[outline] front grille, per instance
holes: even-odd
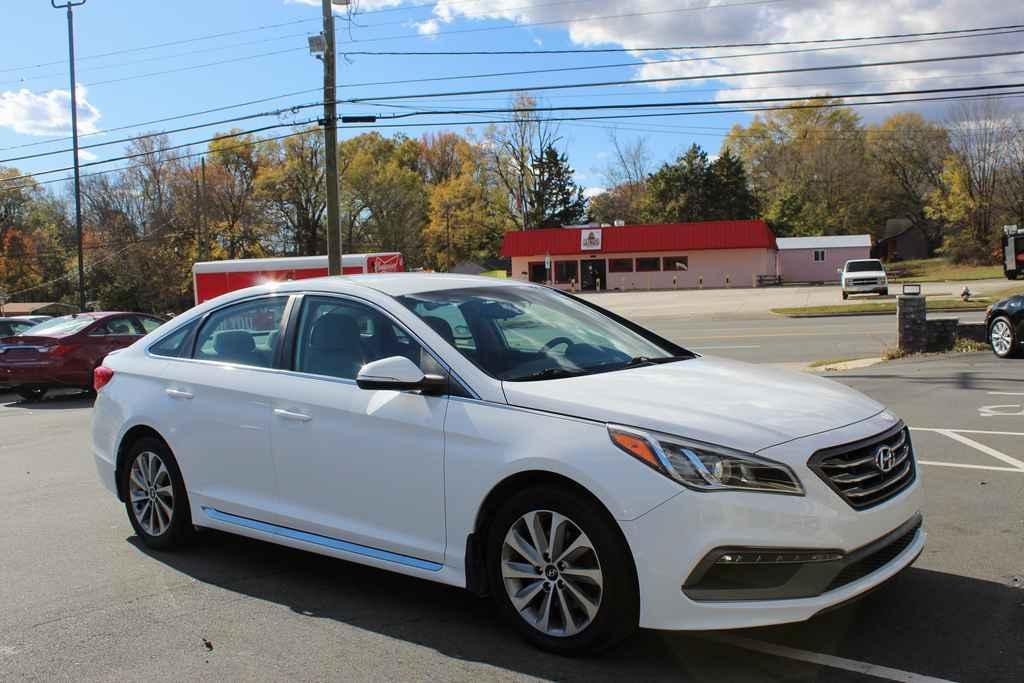
[[[921,527],[921,523],[919,519],[909,530],[888,544],[872,552],[866,556],[844,567],[833,579],[826,590],[836,589],[865,577],[884,567],[902,553],[913,541]]]
[[[853,285],[858,286],[873,285],[878,284],[878,280],[875,278],[860,278],[858,279],[853,279],[852,282]]]
[[[846,445],[819,451],[812,456],[809,466],[852,507],[859,510],[873,507],[896,495],[915,481],[916,471],[909,429],[902,423],[884,433],[872,438]],[[894,452],[890,463],[886,463],[878,454],[886,446]],[[890,465],[885,471],[881,465]]]

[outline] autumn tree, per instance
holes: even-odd
[[[326,209],[323,139],[315,127],[279,142],[266,142],[267,163],[261,167],[256,179],[256,195],[269,211],[270,219],[279,226],[278,237],[281,247],[278,251],[305,256],[326,253],[325,215]]]

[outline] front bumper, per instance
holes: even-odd
[[[888,290],[888,283],[873,283],[860,285],[852,284],[846,284],[842,285],[843,291],[849,294],[876,293],[881,293]]]
[[[708,595],[688,594],[685,587],[709,553],[724,547],[839,550],[852,564],[874,544],[894,534],[918,516],[922,504],[920,479],[913,483],[900,494],[868,510],[856,511],[807,467],[806,462],[814,452],[879,434],[897,423],[891,415],[883,413],[860,423],[764,450],[760,454],[792,465],[806,488],[805,497],[739,492],[702,493],[686,490],[635,521],[620,522],[635,557],[641,596],[641,626],[648,628],[686,630],[741,628],[802,621],[874,588],[910,565],[922,550],[927,536],[920,526],[896,554],[881,558],[881,565],[869,565],[837,582],[838,573],[816,585],[823,591],[807,597],[767,597],[765,593],[751,593],[752,598],[706,599]]]

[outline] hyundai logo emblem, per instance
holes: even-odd
[[[892,448],[887,445],[883,445],[876,450],[874,456],[874,462],[878,470],[883,473],[887,473],[895,467],[896,461],[896,455]]]

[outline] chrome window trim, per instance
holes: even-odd
[[[285,311],[291,315],[298,315],[300,310],[291,311],[287,310],[295,298],[312,295],[344,299],[369,306],[383,315],[403,330],[426,350],[453,379],[470,395],[470,399],[492,404],[490,401],[483,401],[474,389],[417,334],[379,305],[367,299],[346,293],[342,293],[319,290],[303,290],[297,291],[265,293],[228,302],[191,319],[174,328],[145,348],[145,355],[155,360],[197,363],[216,367],[252,370],[269,373],[283,374],[343,384],[357,385],[355,380],[301,372],[292,369],[255,366],[189,357],[173,357],[154,354],[149,349],[193,322],[199,321],[192,340],[194,352],[195,338],[210,315],[228,307],[270,297],[289,297]],[[448,395],[448,399],[462,399],[466,398]]]

